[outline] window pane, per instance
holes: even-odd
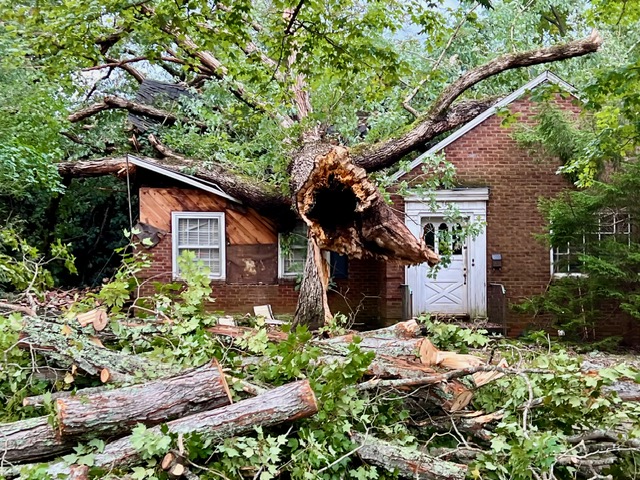
[[[426,244],[430,249],[435,251],[435,229],[433,223],[427,223],[424,227],[423,237]]]
[[[307,228],[306,224],[300,223],[288,234],[282,235],[280,239],[280,249],[279,253],[282,264],[282,274],[286,276],[294,276],[302,273],[305,265],[307,252]]]
[[[218,246],[220,233],[219,228],[219,219],[215,218],[178,218],[178,238],[179,246]]]
[[[452,232],[452,255],[462,255],[463,244],[461,236],[462,230],[462,226],[458,223],[453,227]]]
[[[189,251],[193,252],[197,260],[202,262],[203,266],[207,268],[212,276],[222,276],[223,272],[223,266],[221,260],[221,238],[222,233],[220,229],[221,217],[200,217],[189,215],[177,216],[175,226],[177,243],[174,247],[175,251],[178,255],[184,251]]]
[[[451,253],[451,246],[450,241],[451,241],[449,233],[449,228],[447,224],[443,222],[439,225],[438,230],[438,253],[442,255],[447,255]]]

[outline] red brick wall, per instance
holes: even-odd
[[[243,241],[245,235],[239,235],[237,225],[242,219],[237,212],[229,211],[225,202],[206,192],[173,188],[156,189],[144,187],[140,199],[141,221],[165,230],[171,229],[171,211],[227,211],[226,234],[227,243],[235,244]],[[295,279],[278,279],[271,284],[233,284],[228,281],[212,281],[212,296],[216,301],[209,306],[212,311],[222,310],[227,313],[252,313],[254,305],[271,304],[274,314],[294,314],[298,297]],[[375,325],[379,318],[380,304],[378,271],[380,267],[378,263],[359,260],[350,260],[348,268],[349,278],[345,280],[337,280],[328,295],[329,304],[333,312],[340,312],[353,317],[357,312],[358,322]],[[150,295],[154,291],[153,282],[172,282],[172,240],[170,230],[156,246],[148,250],[153,259],[150,267],[141,273],[142,286],[141,295]],[[253,223],[260,225],[260,220],[253,211]],[[270,267],[277,269],[277,256]],[[262,232],[260,238],[270,238],[267,232]],[[248,229],[253,234],[261,233],[254,229]],[[271,236],[277,238],[274,230]]]
[[[487,284],[496,283],[504,285],[508,303],[506,311],[509,336],[518,335],[528,328],[537,329],[548,325],[548,318],[534,318],[514,312],[510,307],[533,295],[542,293],[551,280],[549,248],[535,236],[546,232],[546,224],[538,209],[539,198],[552,198],[572,186],[564,177],[556,174],[559,162],[552,159],[539,162],[518,146],[512,137],[513,128],[501,127],[501,117],[493,116],[445,148],[446,159],[456,166],[458,185],[469,187],[489,187],[489,198],[487,205]],[[404,268],[388,265],[383,271],[387,284],[383,286],[382,311],[388,322],[400,319],[401,309],[399,285],[404,282]],[[640,330],[634,321],[619,311],[613,311],[598,329],[599,336],[612,335],[624,335],[628,344],[640,341]],[[518,115],[520,122],[533,123],[537,104],[526,99],[519,99],[509,106],[510,111]],[[492,253],[502,253],[503,265],[501,270],[492,270],[490,261]],[[576,114],[580,110],[572,99],[556,99],[557,103]],[[404,211],[404,203],[401,197],[394,197],[395,208]],[[407,181],[421,173],[419,168],[403,177]]]

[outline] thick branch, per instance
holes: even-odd
[[[281,226],[292,226],[295,222],[296,216],[291,207],[290,200],[277,192],[266,190],[264,186],[252,179],[241,177],[228,171],[222,167],[213,165],[206,169],[200,166],[200,161],[181,157],[179,160],[173,157],[160,160],[149,157],[139,157],[143,160],[180,173],[183,168],[188,167],[196,177],[215,183],[227,193],[242,201],[243,203],[269,218],[276,220]],[[112,174],[121,175],[126,174],[128,168],[134,167],[126,159],[126,156],[96,159],[92,161],[58,163],[58,171],[62,176],[75,177],[92,177]]]
[[[416,123],[410,131],[400,137],[369,147],[354,155],[354,163],[368,171],[375,171],[391,166],[403,157],[441,134],[448,132],[469,121],[492,105],[495,100],[485,100],[464,102],[452,106],[453,102],[469,88],[481,81],[507,70],[562,60],[585,55],[597,51],[602,41],[598,33],[594,31],[589,37],[561,45],[502,56],[484,65],[471,70],[466,73],[444,91],[434,103],[426,117]]]
[[[469,71],[463,75],[455,82],[446,88],[430,108],[429,116],[434,117],[438,116],[445,112],[461,94],[474,85],[487,78],[508,70],[557,61],[582,56],[597,51],[603,41],[598,32],[594,30],[589,37],[564,44],[518,53],[504,55]]]
[[[470,121],[495,103],[496,98],[467,101],[451,107],[444,116],[434,119],[428,118],[417,122],[411,130],[402,136],[364,148],[353,153],[353,163],[358,166],[368,171],[377,171],[393,165],[403,157],[412,152],[441,134],[448,132]]]
[[[141,115],[158,120],[167,125],[172,125],[179,121],[186,123],[193,124],[203,130],[207,128],[204,123],[177,116],[171,112],[135,102],[116,96],[105,96],[102,101],[80,110],[68,116],[68,120],[73,123],[78,122],[105,110],[114,109],[124,109],[133,114]]]

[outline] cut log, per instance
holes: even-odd
[[[407,360],[415,360],[420,358],[420,350],[424,340],[423,338],[406,339],[388,338],[378,338],[374,336],[361,337],[359,347],[364,351],[372,351],[379,355],[395,358],[399,358]],[[322,340],[315,343],[326,353],[336,355],[346,355],[349,350],[349,346],[353,341],[354,335],[326,340]]]
[[[395,473],[401,478],[406,478],[412,480],[463,480],[467,472],[467,466],[443,460],[406,447],[400,447],[374,437],[357,434],[351,434],[352,441],[359,445],[358,454],[362,460],[382,468],[390,472]]]
[[[0,424],[0,450],[3,462],[12,463],[31,462],[43,460],[54,457],[71,449],[77,442],[58,438],[49,421],[49,417],[44,416],[10,423]]]
[[[227,336],[233,338],[242,338],[256,334],[259,330],[249,327],[235,326],[218,324],[212,327],[207,328],[207,331],[214,335]],[[272,329],[267,331],[267,337],[270,341],[277,342],[284,341],[287,339],[288,335],[280,330]]]
[[[108,387],[106,386],[102,386],[98,387],[92,387],[84,389],[54,392],[49,394],[53,404],[59,398],[67,398],[77,396],[87,396],[91,394],[105,392]],[[45,405],[45,395],[38,395],[36,396],[25,397],[22,402],[23,406],[40,407]]]
[[[293,421],[313,415],[317,412],[317,402],[307,379],[273,389],[262,395],[238,402],[232,405],[196,414],[166,423],[169,433],[182,434],[193,433],[210,435],[219,438],[225,438],[243,434],[250,431],[257,426],[269,427],[280,423]],[[102,453],[96,454],[94,462],[95,467],[107,469],[134,465],[141,460],[140,454],[133,445],[131,436],[126,436],[107,445]],[[69,466],[62,461],[50,466],[48,472],[51,476],[68,474]],[[161,425],[148,430],[161,434]]]
[[[75,364],[80,369],[90,375],[102,378],[110,382],[123,383],[133,383],[138,382],[142,379],[169,375],[175,373],[175,369],[167,365],[157,363],[140,356],[124,354],[101,347],[92,342],[90,338],[82,334],[73,326],[62,324],[37,317],[26,317],[21,338],[18,345],[23,348],[32,350],[44,356],[63,367],[69,367]],[[103,373],[106,368],[107,372]]]
[[[421,332],[421,328],[417,321],[413,319],[406,321],[397,323],[387,327],[367,331],[355,332],[345,335],[334,337],[325,341],[327,343],[348,343],[352,342],[353,337],[357,336],[361,338],[373,337],[382,339],[386,338],[407,339],[412,339],[420,336]]]
[[[126,432],[139,422],[151,426],[179,417],[217,408],[231,403],[231,396],[218,361],[214,360],[204,366],[184,372],[172,377],[132,386],[98,392],[86,395],[80,394],[73,397],[65,397],[56,399],[56,410],[58,431],[61,436],[80,436],[90,433],[94,435],[114,435]]]

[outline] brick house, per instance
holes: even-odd
[[[425,200],[417,196],[392,196],[395,207],[405,214],[406,224],[416,236],[421,236],[436,249],[443,231],[455,229],[457,225],[445,220],[446,205],[456,206],[463,218],[487,223],[479,235],[450,245],[452,257],[450,266],[441,270],[435,278],[427,278],[427,264],[408,268],[388,263],[366,260],[348,260],[332,253],[329,257],[333,279],[329,300],[332,311],[356,315],[356,322],[368,327],[391,323],[422,312],[486,319],[504,325],[511,336],[518,334],[537,321],[516,313],[508,306],[543,291],[558,271],[561,252],[554,252],[534,237],[544,232],[545,224],[537,206],[539,197],[552,197],[571,186],[564,177],[556,174],[559,164],[556,160],[536,161],[512,139],[513,128],[501,126],[500,109],[508,108],[522,122],[532,121],[537,107],[527,94],[542,85],[552,84],[571,94],[575,89],[550,72],[545,72],[500,101],[413,161],[408,172],[396,174],[395,180],[409,182],[421,173],[421,164],[426,155],[441,153],[456,166],[458,189],[436,191],[438,206],[434,212]],[[305,257],[304,233],[300,230],[284,237],[270,220],[245,207],[214,185],[131,158],[138,167],[149,170],[140,189],[140,222],[166,233],[153,249],[154,263],[144,276],[158,280],[168,280],[179,275],[176,258],[182,249],[193,249],[211,270],[214,304],[211,308],[229,313],[250,313],[254,305],[271,304],[275,315],[294,313],[297,299],[296,282]],[[555,101],[563,108],[579,112],[575,97],[557,95]],[[632,324],[622,317],[611,325],[613,331],[628,330]]]

